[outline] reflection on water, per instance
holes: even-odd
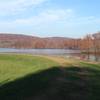
[[[83,54],[79,53],[80,54],[74,53],[76,54],[70,54],[71,57],[75,57],[82,60],[97,61],[100,61],[100,55],[99,55],[96,57],[92,54],[88,56],[87,54]],[[96,60],[96,58],[97,58],[97,59]]]
[[[80,59],[87,60],[88,60],[88,56],[86,55],[81,54],[81,51],[80,50],[76,50],[62,49],[19,49],[5,48],[0,48],[0,53],[27,53],[37,55],[42,55],[40,54],[44,55],[42,54],[47,55],[61,55],[67,57],[76,57]],[[93,55],[89,55],[89,60],[91,61],[95,61],[95,56]],[[100,54],[98,57],[98,58],[100,62]]]

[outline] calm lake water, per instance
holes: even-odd
[[[82,55],[80,50],[76,50],[62,49],[20,49],[6,48],[0,48],[0,53],[26,53],[36,55],[58,55],[66,57],[76,57],[82,59],[87,59],[88,57],[87,55]],[[89,56],[90,60],[93,61],[95,60],[95,56],[93,55],[91,55]],[[100,61],[100,56],[98,56],[98,57]]]
[[[76,53],[80,53],[80,50],[76,50],[62,49],[19,49],[5,48],[0,48],[0,53],[24,53],[37,54],[46,54],[50,55],[48,54],[53,55],[60,55],[69,54],[72,53],[70,54]]]

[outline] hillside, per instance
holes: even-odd
[[[53,37],[43,38],[31,36],[24,35],[12,34],[0,34],[0,48],[70,48],[74,47],[70,44],[72,44],[71,42],[75,41],[75,39],[62,37]]]

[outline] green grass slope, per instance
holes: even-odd
[[[39,71],[43,71],[42,70],[50,68],[51,66],[55,66],[59,65],[57,63],[42,57],[33,56],[29,55],[18,55],[4,54],[0,54],[0,85],[1,85],[8,82],[9,81],[13,81],[18,78],[26,76],[26,75],[31,73],[35,73]]]
[[[100,100],[100,64],[95,64],[84,62],[85,61],[75,60],[69,59],[64,59],[64,66],[62,66],[60,65],[62,60],[61,58],[59,59],[58,57],[54,59],[53,57],[51,61],[51,57],[46,57],[40,56],[42,57],[37,56],[25,55],[9,55],[4,54],[0,55],[0,100]],[[58,61],[59,63],[59,64],[57,63]],[[65,60],[66,60],[66,64],[65,61]]]

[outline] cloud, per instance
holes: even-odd
[[[17,19],[13,20],[9,22],[10,21],[4,21],[6,22],[3,21],[0,23],[4,24],[8,25],[8,24],[12,26],[15,25],[21,25],[19,26],[23,25],[21,26],[25,25],[23,26],[27,25],[25,26],[30,25],[40,25],[53,23],[63,21],[66,19],[68,19],[72,16],[73,12],[71,9],[56,9],[54,10],[46,10],[42,12],[37,14],[38,15],[31,16],[27,18]]]
[[[71,9],[69,12],[69,9],[65,10],[61,9],[58,9],[54,10],[47,10],[40,13],[36,16],[33,16],[29,18],[23,19],[18,19],[14,22],[18,23],[22,24],[20,23],[27,24],[37,24],[50,23],[57,21],[63,20],[67,18],[71,17],[72,11]]]
[[[73,30],[82,29],[83,32],[85,29],[83,31],[83,28],[87,28],[89,27],[87,26],[92,27],[97,24],[100,24],[100,18],[98,18],[94,16],[80,16],[72,9],[56,9],[50,8],[52,9],[45,9],[40,12],[39,12],[34,15],[30,14],[32,15],[27,16],[27,18],[23,17],[23,18],[18,17],[18,18],[10,20],[11,21],[5,20],[1,20],[0,22],[0,26],[1,30],[0,31],[3,30],[3,32],[20,32],[18,33],[24,32],[22,33],[31,32],[29,33],[33,32],[40,33],[42,32],[47,33],[51,32],[50,33],[54,32],[57,33],[61,32],[59,33],[71,33]],[[23,9],[25,8],[21,6]],[[29,5],[28,3],[27,6]],[[25,7],[26,9],[26,4]]]
[[[5,1],[0,1],[0,15],[4,16],[7,15],[12,14],[10,15],[14,14],[17,14],[21,12],[26,10],[27,9],[31,7],[35,7],[47,1],[48,0],[3,0]]]
[[[41,12],[40,12],[36,15],[32,15],[26,18],[17,18],[13,20],[7,21],[6,20],[0,21],[1,22],[0,24],[1,28],[2,26],[13,27],[17,27],[21,26],[20,27],[29,26],[33,26],[37,27],[40,26],[44,27],[42,26],[46,27],[48,24],[49,26],[53,24],[57,25],[55,24],[60,24],[64,26],[65,27],[70,27],[86,25],[88,24],[88,25],[96,23],[100,23],[100,18],[96,18],[95,16],[90,16],[78,17],[75,13],[73,9],[47,9],[49,10],[44,10]],[[35,2],[36,4],[38,3],[36,2]],[[26,0],[21,0],[24,1]],[[29,5],[28,3],[27,5]]]
[[[75,25],[79,26],[82,25],[80,26],[85,25],[90,25],[95,23],[100,24],[100,18],[93,16],[86,16],[78,17],[76,16],[69,21],[69,25],[77,26]]]

